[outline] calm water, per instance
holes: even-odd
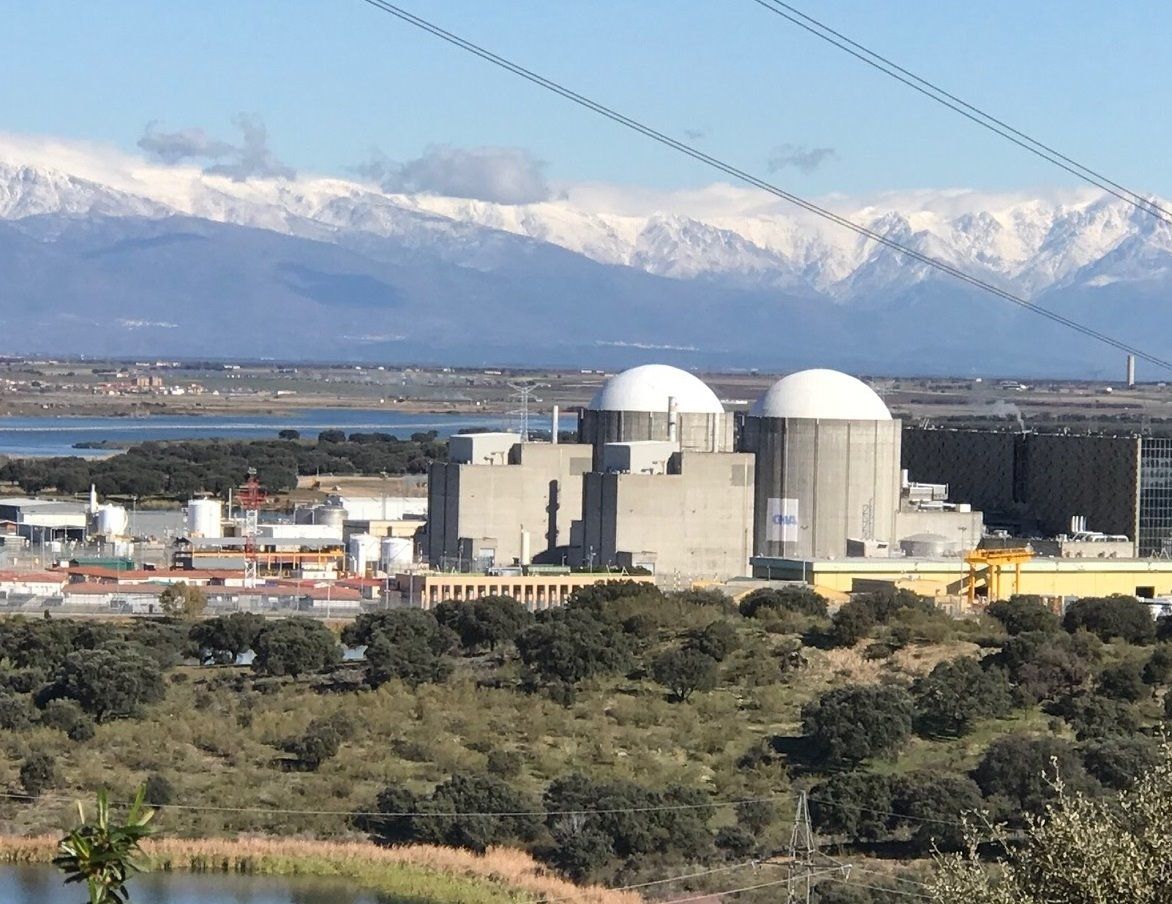
[[[129,885],[133,904],[395,904],[395,899],[359,890],[342,882],[296,877],[259,877],[213,874],[156,873],[136,876]],[[39,866],[0,867],[0,901],[4,904],[83,904],[86,898],[84,887],[64,886],[59,872],[51,867]]]
[[[242,439],[275,438],[279,430],[293,428],[310,437],[325,429],[366,432],[385,432],[404,438],[414,432],[434,430],[445,437],[467,427],[509,428],[509,419],[499,416],[415,414],[381,410],[323,409],[293,411],[280,415],[246,415],[150,416],[142,418],[105,417],[0,417],[0,455],[29,456],[77,456],[99,457],[110,453],[103,450],[81,450],[73,448],[74,443],[104,441],[118,443],[222,437]]]

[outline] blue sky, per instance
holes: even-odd
[[[0,131],[105,141],[133,151],[148,121],[165,130],[199,127],[216,139],[237,141],[232,118],[243,111],[263,118],[274,155],[301,172],[342,173],[378,150],[395,161],[416,159],[428,145],[521,147],[545,162],[554,182],[604,181],[667,188],[707,184],[717,175],[538,90],[355,0],[203,0],[197,3],[7,1],[2,5],[6,51],[0,55]],[[702,131],[701,148],[762,176],[780,145],[834,150],[811,172],[788,166],[771,175],[776,182],[805,194],[953,187],[1005,190],[1076,184],[1075,180],[914,94],[747,0],[431,0],[401,0],[404,7],[671,134]],[[802,0],[798,7],[1134,189],[1172,194],[1172,177],[1161,164],[1170,138],[1166,45],[1172,30],[1172,4],[1151,2],[985,2]]]

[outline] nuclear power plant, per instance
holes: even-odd
[[[796,559],[898,556],[909,542],[958,549],[982,536],[981,513],[947,500],[944,487],[914,485],[901,469],[901,426],[875,392],[854,377],[832,370],[805,370],[780,379],[745,412],[727,411],[711,388],[696,376],[671,366],[652,364],[632,368],[611,378],[580,413],[578,444],[527,443],[515,434],[482,434],[453,437],[449,462],[431,466],[426,556],[434,568],[459,570],[538,565],[624,569],[687,580],[723,580],[752,573],[757,557]]]

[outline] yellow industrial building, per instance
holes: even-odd
[[[806,581],[820,589],[849,593],[888,584],[914,590],[930,597],[966,596],[970,580],[971,566],[961,557],[936,559],[894,558],[789,559],[778,557],[754,557],[752,561],[753,576],[760,579]],[[1007,597],[1015,593],[1034,594],[1046,597],[1078,597],[1123,594],[1145,598],[1172,596],[1172,560],[1151,558],[1074,558],[1036,557],[1008,568],[1000,578],[1000,596]],[[996,579],[988,566],[976,573],[978,595],[986,597],[989,584]]]

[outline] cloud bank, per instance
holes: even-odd
[[[501,147],[458,148],[446,145],[429,146],[421,157],[402,163],[397,163],[380,154],[367,163],[353,168],[354,173],[365,179],[376,183],[387,193],[426,193],[513,205],[538,202],[550,199],[552,192],[544,174],[545,164],[524,149]]]
[[[770,172],[775,172],[788,167],[793,167],[804,173],[812,173],[826,162],[837,157],[837,153],[833,148],[825,147],[810,148],[803,145],[783,144],[774,148],[767,161],[767,165]]]
[[[164,164],[174,165],[187,161],[205,162],[204,172],[211,175],[222,175],[239,182],[254,178],[275,178],[293,180],[297,172],[280,161],[268,146],[267,129],[259,115],[241,113],[232,118],[233,125],[241,131],[241,142],[236,144],[212,138],[202,128],[194,127],[168,132],[158,130],[156,122],[150,122],[136,145],[153,159]]]

